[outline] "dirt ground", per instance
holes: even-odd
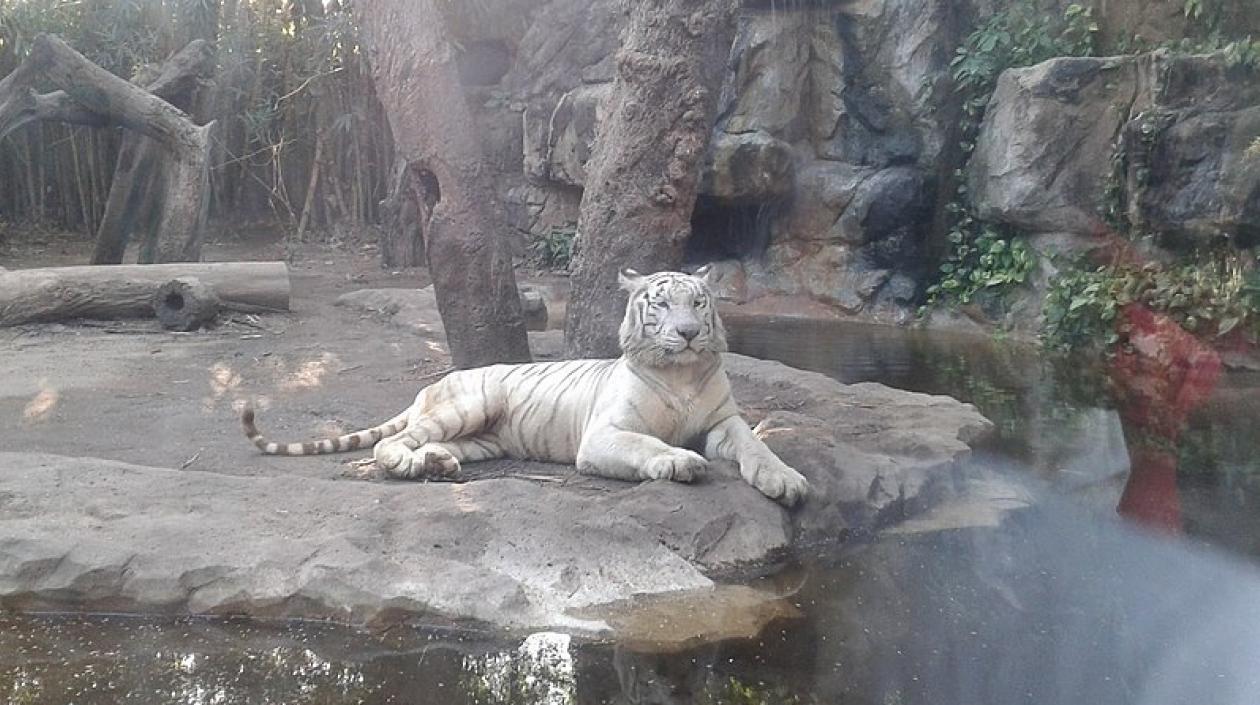
[[[449,363],[444,340],[421,338],[354,310],[332,305],[338,295],[361,288],[418,287],[429,284],[425,270],[382,271],[376,252],[365,248],[307,244],[292,246],[273,240],[260,243],[220,243],[206,246],[205,259],[209,261],[289,259],[292,285],[291,313],[255,316],[233,315],[213,330],[184,334],[163,331],[154,320],[69,322],[0,329],[0,449],[101,457],[139,464],[246,475],[287,473],[317,477],[341,477],[359,453],[303,459],[261,456],[244,438],[235,410],[245,398],[259,405],[259,426],[275,440],[298,440],[368,426],[394,415],[412,400],[418,388]],[[26,237],[0,251],[0,267],[13,269],[86,263],[91,242],[52,236],[42,239]]]

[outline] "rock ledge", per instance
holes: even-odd
[[[328,619],[360,625],[404,621],[479,623],[508,629],[551,628],[597,633],[605,623],[573,614],[640,595],[714,589],[714,577],[739,569],[765,568],[798,548],[838,543],[851,531],[875,531],[909,517],[949,493],[969,446],[992,428],[972,407],[947,398],[907,393],[872,384],[848,385],[778,364],[729,355],[727,365],[741,405],[775,451],[809,477],[816,492],[804,506],[789,513],[744,484],[730,464],[718,464],[704,482],[689,486],[660,482],[630,484],[577,476],[571,467],[510,461],[470,465],[465,483],[351,482],[283,476],[248,477],[137,466],[108,460],[27,453],[0,452],[0,608],[18,610],[75,610]]]

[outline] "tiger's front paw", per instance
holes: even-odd
[[[704,457],[692,451],[679,448],[673,448],[651,457],[641,471],[641,478],[646,479],[665,479],[681,482],[691,482],[707,471],[708,464]]]
[[[741,474],[746,481],[765,495],[789,507],[793,506],[806,497],[809,491],[809,485],[804,476],[775,457],[758,457],[741,462]]]

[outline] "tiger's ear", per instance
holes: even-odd
[[[641,283],[644,277],[636,271],[630,268],[626,268],[619,271],[618,280],[620,286],[624,291],[631,292],[635,291]]]
[[[714,283],[715,270],[711,264],[707,264],[694,271],[692,275],[706,284],[706,286],[712,286]]]

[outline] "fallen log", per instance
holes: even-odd
[[[219,313],[221,305],[217,295],[211,287],[193,277],[182,277],[168,282],[160,287],[154,296],[153,308],[157,318],[162,327],[170,331],[188,332],[212,325]]]
[[[243,312],[285,311],[289,309],[290,285],[287,265],[282,262],[226,262],[137,265],[107,265],[28,269],[0,272],[0,327],[33,322],[84,318],[107,319],[153,317],[153,298],[162,285],[182,277],[195,277],[212,289],[220,301],[223,310]]]

